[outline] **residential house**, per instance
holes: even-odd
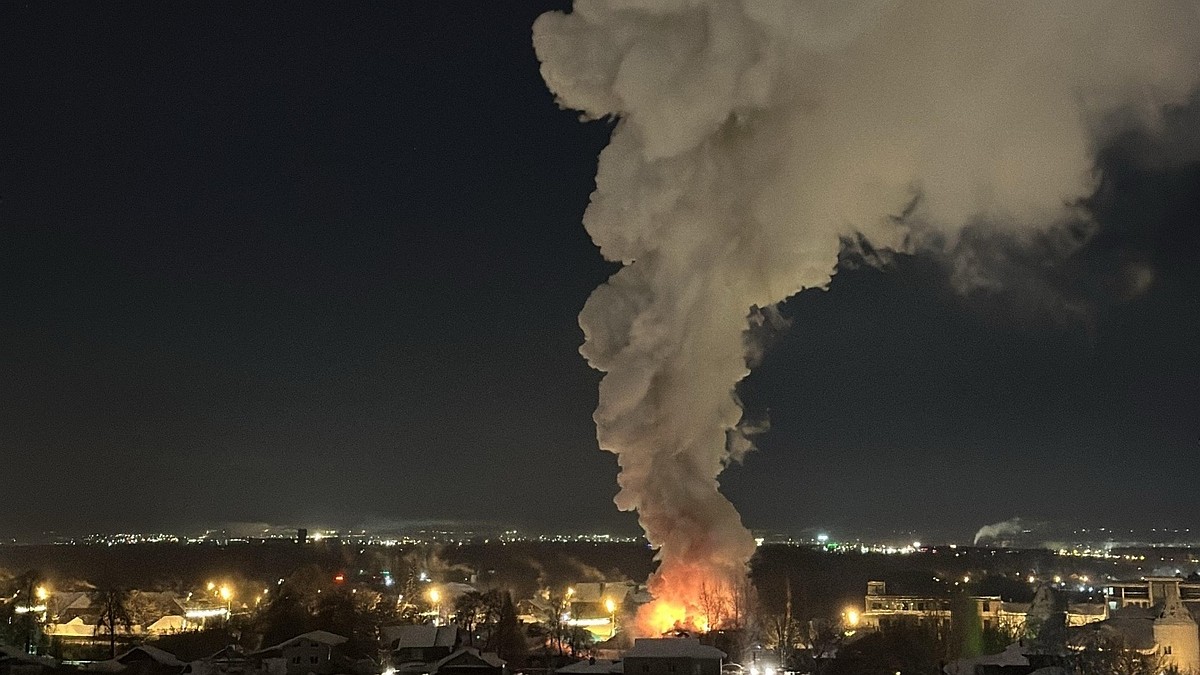
[[[0,675],[43,675],[55,669],[58,664],[55,659],[45,656],[30,655],[20,648],[0,644]]]
[[[459,627],[453,625],[443,626],[425,624],[382,627],[381,633],[388,650],[392,667],[398,672],[426,673],[431,672],[432,665],[450,655],[463,645],[463,633]]]
[[[236,645],[229,645],[209,656],[191,662],[185,669],[185,674],[194,675],[252,675],[261,671],[265,672],[262,659],[252,659],[243,648]],[[280,660],[282,666],[282,656]]]
[[[187,665],[173,654],[149,645],[139,645],[112,659],[88,664],[82,670],[103,673],[120,673],[124,675],[181,675]]]
[[[481,652],[475,648],[463,647],[430,665],[429,675],[508,675],[506,663],[494,653],[488,652]]]
[[[636,639],[632,648],[625,653],[623,671],[625,675],[720,675],[723,660],[727,654],[714,647],[700,644],[698,638],[684,637],[670,638],[642,638]]]
[[[342,672],[349,668],[350,660],[341,654],[339,647],[347,642],[348,638],[325,631],[317,630],[300,635],[273,646],[255,652],[252,656],[262,660],[281,659],[286,675],[333,675],[333,673]]]

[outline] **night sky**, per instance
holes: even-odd
[[[566,3],[463,2],[145,7],[30,3],[2,9],[0,136],[0,328],[0,442],[11,495],[0,515],[0,535],[203,527],[226,521],[339,526],[431,520],[472,520],[567,531],[634,528],[631,517],[614,510],[616,459],[597,450],[591,418],[599,377],[578,354],[577,314],[590,291],[616,269],[602,260],[579,224],[610,127],[558,109],[541,80],[529,37],[534,17]],[[1097,229],[1023,246],[983,235],[967,239],[997,284],[963,294],[951,284],[947,256],[901,256],[877,266],[848,251],[829,291],[805,291],[782,307],[792,323],[740,391],[751,415],[772,420],[755,453],[721,480],[752,529],[874,532],[902,529],[966,538],[981,525],[1015,516],[1119,527],[1196,526],[1200,442],[1200,165],[1186,159],[1196,144],[1200,103],[1172,115],[1165,141],[1125,136],[1101,154],[1102,189],[1089,202]]]

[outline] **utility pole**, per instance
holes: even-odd
[[[26,625],[25,650],[27,654],[34,654],[34,611],[35,589],[38,576],[37,572],[32,571],[27,574],[27,583],[25,603],[25,621]]]

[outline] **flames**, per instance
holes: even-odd
[[[751,590],[744,573],[732,575],[724,574],[692,563],[681,575],[678,569],[660,569],[650,580],[649,584],[654,600],[639,608],[636,623],[638,635],[656,637],[675,631],[686,631],[690,633],[704,633],[710,630],[739,627],[744,619]]]
[[[707,632],[709,625],[707,617],[703,616],[694,608],[690,608],[682,602],[665,600],[655,600],[640,607],[637,616],[637,628],[639,634],[657,637],[669,632],[683,630],[690,632]]]

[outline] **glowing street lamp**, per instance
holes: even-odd
[[[611,597],[605,599],[605,607],[610,615],[609,619],[610,627],[610,639],[615,635],[615,613],[616,605],[613,599]]]
[[[858,627],[861,618],[859,612],[853,608],[848,608],[844,613],[845,620],[847,627],[853,629]]]
[[[228,617],[231,613],[231,600],[233,596],[233,590],[227,585],[224,584],[220,586],[218,593],[222,600],[226,601],[226,616]]]
[[[48,589],[44,586],[38,586],[35,592],[35,595],[38,600],[43,602],[48,599],[49,595]]]
[[[437,614],[435,625],[440,625],[441,621],[441,604],[440,606],[441,595],[438,589],[434,588],[429,591],[428,596],[432,604],[435,606],[435,610]]]

